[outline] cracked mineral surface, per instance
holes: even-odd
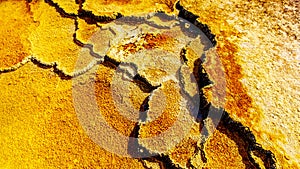
[[[299,0],[272,1],[262,0],[245,1],[239,0],[217,1],[195,0],[108,1],[80,0],[0,0],[0,153],[0,168],[300,168],[300,132],[300,100],[299,47],[300,43]],[[113,131],[123,136],[114,138]]]

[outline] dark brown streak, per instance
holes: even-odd
[[[76,18],[76,14],[70,13],[68,13],[56,3],[55,3],[51,0],[45,0],[45,2],[56,9],[56,10],[62,17],[67,18],[75,19]]]
[[[218,127],[219,130],[231,138],[239,145],[238,140],[242,140],[246,145],[245,150],[247,151],[248,159],[252,165],[256,168],[260,168],[258,163],[256,163],[251,154],[251,152],[252,152],[264,162],[264,164],[265,168],[270,169],[276,169],[276,160],[274,155],[271,151],[263,149],[260,144],[257,143],[255,137],[248,127],[243,126],[241,123],[233,120],[225,110],[223,114],[223,115]],[[223,126],[231,133],[226,133],[223,129],[222,131],[222,126]],[[233,137],[231,136],[235,135],[241,138],[237,140],[237,137]],[[246,160],[244,156],[242,161]],[[239,149],[241,149],[241,146],[239,146]]]
[[[88,24],[97,24],[97,22],[104,23],[108,23],[120,18],[123,16],[121,13],[117,13],[115,17],[105,16],[97,16],[92,13],[92,11],[91,11],[80,9],[78,12],[78,17],[85,20]]]
[[[187,11],[183,6],[182,7],[179,0],[176,4],[176,8],[180,11],[179,12],[178,16],[183,18],[194,24],[197,27],[206,35],[213,45],[214,46],[215,46],[217,42],[216,43],[215,35],[214,35],[206,24],[203,24],[197,21],[197,17],[198,18],[200,17],[196,15],[191,12]]]
[[[85,2],[85,0],[75,0],[76,4],[79,4],[79,10],[78,11],[82,10],[83,6],[83,5]]]
[[[43,69],[48,69],[53,68],[53,72],[57,74],[60,78],[64,80],[68,80],[72,79],[72,76],[66,74],[61,70],[57,68],[57,64],[55,62],[54,65],[52,65],[44,64],[34,58],[31,58],[31,62],[38,66],[39,67]]]

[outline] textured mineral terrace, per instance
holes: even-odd
[[[300,168],[300,18],[300,2],[296,0],[269,1],[265,0],[179,0],[120,0],[0,0],[0,156],[0,168],[207,168]],[[108,144],[99,138],[99,134],[110,137],[112,133],[97,119],[98,108],[109,126],[119,133],[132,139],[111,139],[111,152]],[[97,109],[83,109],[85,113],[77,113],[83,106],[97,104]],[[162,138],[152,141],[146,140],[161,134]],[[197,107],[199,111],[190,108]]]

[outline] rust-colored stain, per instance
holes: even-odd
[[[159,48],[159,47],[163,48],[172,44],[172,38],[167,35],[161,34],[151,34],[147,33],[144,35],[142,35],[140,41],[135,42],[122,45],[120,50],[129,51],[130,53],[134,53],[139,51],[143,49],[150,49]],[[141,44],[141,46],[139,45],[136,44]]]
[[[252,116],[250,111],[249,113],[248,109],[252,107],[252,100],[250,96],[248,96],[247,91],[243,85],[240,80],[243,78],[241,66],[240,65],[236,63],[235,56],[236,51],[237,52],[238,48],[235,44],[231,43],[228,41],[224,41],[224,46],[218,46],[217,49],[217,53],[221,56],[222,64],[224,65],[226,77],[226,86],[230,89],[230,93],[227,93],[229,99],[227,100],[226,104],[225,109],[229,110],[234,109],[234,115],[238,117],[239,118],[244,118],[246,122],[247,121],[258,123],[261,118],[260,114],[255,115],[257,116]]]

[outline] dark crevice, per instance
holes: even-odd
[[[95,52],[93,48],[93,45],[91,44],[86,44],[77,39],[77,30],[79,30],[78,23],[78,18],[76,18],[75,21],[75,31],[73,35],[73,42],[77,45],[83,48],[85,48],[89,50],[89,54],[92,56],[96,58],[100,58],[99,59],[104,57],[105,59],[105,56],[102,56]],[[114,64],[119,65],[120,63],[114,60],[109,60]],[[107,57],[106,55],[107,59],[109,59],[108,56]]]
[[[147,114],[149,109],[149,105],[150,97],[149,95],[148,98],[147,96],[140,107],[139,112],[140,112],[139,119],[143,122],[145,122],[147,118]]]
[[[144,169],[152,169],[152,167],[148,167],[145,160],[144,160],[140,158],[137,160],[142,164]]]
[[[76,14],[70,13],[68,13],[56,3],[55,3],[51,0],[44,0],[45,2],[56,9],[56,10],[62,17],[67,18],[75,19],[76,18]]]
[[[78,14],[71,13],[67,13],[64,9],[60,7],[58,3],[56,3],[51,0],[44,0],[45,2],[56,9],[56,10],[62,17],[67,18],[76,19],[74,18],[78,17],[85,20],[87,24],[97,24],[97,22],[104,23],[108,23],[114,20],[121,18],[123,15],[120,13],[118,13],[114,16],[113,17],[109,16],[98,16],[93,14],[92,11],[85,10],[82,8],[85,1],[86,0],[75,0],[77,5],[78,3],[79,5]]]
[[[274,169],[276,168],[276,159],[273,153],[269,150],[265,150],[260,146],[262,145],[256,144],[255,145],[251,145],[250,147],[250,151],[252,151],[254,155],[260,158],[264,162],[264,166],[267,168]],[[250,159],[253,160],[254,162],[254,159]]]
[[[105,56],[104,59],[104,63],[108,63],[110,64],[105,64],[103,65],[108,65],[110,68],[112,64],[114,69],[117,68],[124,73],[130,78],[132,78],[132,82],[138,86],[142,91],[146,93],[150,93],[154,90],[161,86],[162,85],[155,86],[151,85],[151,83],[144,77],[139,74],[135,71],[133,78],[132,76],[126,69],[121,67],[120,64],[122,64],[122,66],[131,67],[133,67],[136,71],[137,69],[137,68],[134,64],[128,63],[122,63],[114,59],[109,57],[110,56]]]
[[[16,67],[13,67],[8,69],[0,70],[0,76],[3,73],[7,73],[12,72],[17,70],[21,67],[29,62],[33,62],[32,63],[40,68],[45,69],[49,69],[53,68],[53,72],[59,76],[62,80],[70,80],[74,77],[84,74],[86,71],[90,70],[90,68],[82,71],[83,72],[74,72],[70,74],[65,73],[64,71],[58,68],[58,64],[55,62],[46,63],[42,63],[41,61],[34,57],[28,57],[28,60],[25,61]],[[101,64],[101,61],[100,61],[96,63],[99,64]]]
[[[150,162],[154,161],[155,162],[159,162],[161,164],[161,168],[166,169],[184,169],[178,165],[174,164],[168,155],[160,154],[161,155],[152,156],[154,157],[140,158],[143,160],[150,161]]]
[[[233,120],[225,110],[221,119],[221,120],[217,129],[225,134],[232,139],[239,145],[241,144],[241,140],[243,141],[246,146],[247,147],[238,146],[240,151],[242,152],[245,151],[247,152],[247,157],[248,159],[242,155],[243,159],[243,161],[248,161],[250,162],[252,166],[249,166],[249,164],[247,164],[249,168],[260,168],[259,163],[258,165],[250,153],[252,153],[261,159],[264,163],[265,168],[270,169],[276,169],[276,159],[274,155],[271,151],[263,149],[260,144],[257,143],[254,135],[250,130],[249,128],[244,126],[239,122]],[[231,133],[226,133],[226,131],[222,130],[222,127],[224,127]],[[239,139],[236,137],[237,135]]]
[[[73,34],[73,42],[77,45],[81,47],[83,47],[87,44],[82,43],[81,41],[77,39],[77,30],[79,30],[78,24],[78,20],[77,17],[74,21],[75,27],[75,32]]]
[[[207,159],[204,151],[204,142],[199,144],[201,145],[198,147],[198,145],[193,146],[195,147],[195,149],[192,158],[189,159],[187,163],[186,167],[190,169],[197,169],[197,167],[196,167],[192,164],[192,160],[196,155],[200,153],[201,159],[203,163],[207,163]]]
[[[194,62],[194,68],[193,73],[196,79],[198,86],[199,90],[200,100],[199,112],[196,121],[200,124],[200,128],[201,134],[207,135],[202,132],[206,129],[204,121],[208,116],[209,111],[221,112],[222,111],[223,115],[217,129],[219,130],[235,141],[238,146],[239,152],[241,154],[243,161],[247,168],[260,168],[254,159],[251,154],[253,154],[258,157],[264,162],[264,166],[269,169],[276,169],[276,160],[274,155],[271,151],[263,149],[256,141],[255,137],[251,131],[240,123],[235,121],[230,117],[228,113],[220,109],[216,108],[209,103],[201,89],[206,86],[213,84],[210,80],[207,73],[202,65],[204,63],[201,61],[206,59],[204,53],[201,57]],[[205,33],[215,46],[216,42],[208,27],[200,23],[196,20],[198,17],[190,12],[185,10],[178,2],[176,6],[180,10],[179,15],[185,19],[193,23]],[[204,149],[204,141],[198,149],[194,153],[199,152],[201,156],[201,160],[205,163],[207,162]],[[181,52],[181,60],[186,63],[188,60],[186,56],[186,50],[183,49]],[[193,167],[190,162],[187,165],[191,168]]]
[[[12,72],[17,70],[19,68],[17,67],[18,68],[13,68],[1,69],[0,71],[0,75],[6,73]]]
[[[147,96],[141,105],[139,111],[139,120],[141,121],[136,123],[134,128],[130,135],[130,137],[128,143],[128,153],[133,157],[150,157],[154,155],[150,153],[151,152],[141,145],[139,143],[137,138],[139,138],[139,134],[140,126],[141,122],[145,122],[147,117],[148,109],[149,111],[149,106],[150,96]],[[140,161],[143,161],[142,158],[139,158]]]
[[[206,130],[203,119],[204,121],[208,116],[208,112],[209,114],[211,104],[207,102],[207,101],[202,90],[201,89],[206,86],[212,84],[212,83],[209,79],[207,74],[203,68],[201,59],[200,58],[195,61],[193,73],[196,79],[198,86],[199,90],[200,100],[199,111],[196,120],[200,125],[199,131],[200,130],[201,131]],[[181,168],[181,167],[173,163],[169,156],[167,155],[158,155],[153,157],[144,159],[145,160],[149,161],[154,159],[160,161],[163,165],[162,169],[163,168],[169,169],[170,168],[174,169]],[[197,147],[197,145],[195,145],[196,149],[194,153],[195,154],[200,153],[201,157],[201,160],[206,164],[207,160],[204,149],[204,143],[206,142],[202,142],[201,144],[200,142],[200,147]],[[181,55],[181,60],[186,63],[188,60],[186,56],[186,50],[182,48]],[[191,159],[187,162],[187,167],[192,169],[196,168],[191,163]],[[203,134],[206,136],[209,134]],[[201,56],[204,57],[206,56]],[[191,99],[194,100],[196,99]]]
[[[213,45],[214,46],[215,46],[217,42],[216,43],[215,35],[214,35],[206,24],[203,24],[197,21],[197,17],[198,18],[200,17],[196,15],[191,12],[187,11],[182,5],[181,7],[180,1],[178,1],[175,6],[177,7],[175,8],[179,10],[179,12],[178,16],[183,18],[187,20],[193,24],[197,27],[206,35]]]
[[[139,144],[137,139],[139,136],[140,124],[141,123],[137,122],[133,130],[130,135],[130,137],[128,141],[128,154],[133,157],[145,157],[152,156],[150,152],[144,147]]]
[[[208,103],[206,98],[203,92],[202,88],[211,84],[213,84],[213,82],[211,82],[208,76],[208,75],[202,65],[203,64],[202,59],[205,59],[205,55],[204,54],[194,62],[193,74],[197,83],[197,85],[198,87],[200,100],[198,112],[196,119],[197,122],[201,123],[207,118],[210,106],[210,103]],[[186,50],[184,47],[181,51],[180,55],[181,59],[185,64],[188,60],[186,56]],[[193,98],[192,99],[193,101],[197,100],[199,99]],[[184,86],[181,87],[184,88]]]
[[[148,103],[150,99],[150,96],[147,96],[149,97],[145,97],[147,98],[145,99],[140,107],[140,110],[138,111],[143,112],[147,112],[145,111],[149,110],[149,103]]]
[[[108,23],[114,20],[118,19],[122,17],[122,14],[121,13],[117,13],[114,17],[106,16],[97,16],[92,13],[92,11],[84,10],[82,8],[78,10],[78,17],[85,20],[88,24],[97,24],[97,22],[104,23]]]
[[[183,47],[180,53],[180,57],[182,61],[182,62],[187,63],[188,60],[186,56],[186,49],[184,48]]]
[[[255,137],[248,127],[243,126],[241,123],[233,120],[226,111],[222,111],[222,117],[217,127],[217,129],[228,137],[236,143],[238,148],[239,153],[242,157],[242,160],[245,165],[247,169],[253,169],[260,168],[259,164],[257,164],[251,154],[253,154],[261,159],[264,163],[265,168],[270,169],[276,169],[276,159],[274,155],[271,151],[263,149],[260,144],[257,143]],[[201,143],[199,148],[194,153],[200,153],[201,159],[204,163],[208,162],[205,154],[204,147],[205,142]],[[202,131],[206,129],[203,122],[203,119],[197,119],[200,124],[200,130],[202,135],[206,135]],[[223,109],[218,109],[211,105],[211,109],[220,112]]]
[[[27,11],[30,15],[32,15],[30,3],[33,1],[31,0],[27,0],[25,1],[26,5]]]
[[[72,76],[66,74],[61,70],[57,68],[57,64],[55,63],[52,65],[50,65],[42,63],[35,58],[31,58],[31,62],[39,67],[43,69],[48,69],[53,68],[53,72],[57,74],[60,78],[64,80],[68,80],[72,79]]]
[[[0,70],[0,75],[4,73],[6,73],[14,71],[13,69],[3,69],[5,70]]]
[[[99,53],[94,52],[93,47],[93,45],[91,44],[85,44],[79,40],[77,38],[77,30],[79,29],[78,26],[78,22],[76,17],[75,22],[75,31],[73,35],[73,42],[77,45],[83,48],[85,48],[89,50],[89,54],[94,57],[97,58],[102,58],[105,57],[98,54]]]
[[[190,169],[197,169],[197,166],[196,168],[193,164],[192,166],[191,160],[191,158],[186,165],[187,168]]]
[[[180,10],[179,11],[179,12],[178,16],[183,18],[194,24],[196,20],[199,16],[196,15],[191,12],[188,11],[184,9],[184,7],[180,5],[180,1],[179,0],[176,4],[176,9]]]
[[[205,119],[207,119],[211,104],[210,103],[206,105],[206,106],[202,108],[201,105],[202,101],[203,102],[207,103],[206,99],[203,93],[200,92],[200,106],[198,114],[196,120],[199,124],[199,130],[202,136],[202,137],[199,144],[200,144],[200,146],[196,148],[195,152],[200,153],[201,159],[203,163],[207,163],[206,153],[205,153],[204,149],[204,145],[209,135],[209,133],[207,127],[204,122]]]
[[[139,87],[143,92],[147,93],[151,93],[151,92],[159,87],[160,87],[160,85],[158,86],[154,86],[150,84],[148,80],[144,77],[138,74],[137,74],[133,77],[133,81],[138,87],[139,85]]]
[[[117,65],[111,62],[109,61],[111,60],[106,59],[109,57],[105,57],[104,62],[103,60],[102,65],[111,69],[112,69],[116,70],[118,66],[115,66]]]
[[[24,61],[24,63],[20,63],[22,64],[17,67],[13,67],[9,69],[0,70],[0,76],[3,73],[7,73],[12,72],[17,70],[21,67],[29,62],[33,62],[32,63],[40,68],[45,69],[50,69],[52,68],[54,73],[58,75],[61,79],[65,80],[69,80],[72,79],[73,76],[67,74],[62,70],[59,69],[57,64],[56,62],[52,62],[48,64],[49,63],[43,63],[36,58],[34,57],[29,57],[28,60]]]
[[[76,4],[80,5],[79,6],[79,11],[82,10],[83,6],[83,5],[85,2],[85,0],[75,0]]]
[[[163,161],[159,161],[159,160],[153,157],[149,157],[147,158],[140,158],[138,159],[142,164],[144,168],[149,169],[154,169],[150,166],[149,168],[146,163],[146,162],[155,163],[157,163],[159,165],[160,169],[168,169],[167,166],[168,165],[165,165]]]
[[[200,143],[199,152],[200,152],[201,160],[204,162],[202,163],[207,163],[207,160],[206,155],[204,149],[204,143]]]
[[[100,58],[98,59],[103,58],[103,56],[102,56],[98,54],[99,53],[94,52],[93,47],[93,45],[89,44],[84,44],[83,48],[85,48],[89,49],[89,54],[94,57],[96,58]],[[116,63],[115,61],[114,63]],[[105,58],[105,55],[104,57]]]
[[[229,138],[234,141],[238,148],[238,151],[242,158],[242,161],[245,165],[247,169],[252,169],[259,168],[259,166],[249,159],[248,150],[248,143],[242,138],[237,134],[239,133],[229,131],[228,126],[227,126],[221,121],[218,125],[217,130],[224,134]]]
[[[213,82],[211,82],[206,71],[205,70],[202,65],[203,63],[201,59],[199,57],[194,63],[194,65],[193,74],[197,82],[197,83],[199,90],[200,101],[199,108],[199,112],[197,117],[197,121],[203,123],[203,119],[204,120],[207,118],[209,110],[211,105],[207,100],[203,92],[203,87],[213,84]],[[201,56],[204,57],[206,56]]]
[[[116,67],[117,67],[122,63],[118,61],[117,61],[114,59],[107,56],[105,56],[104,59],[105,62],[108,62],[112,64]]]
[[[193,74],[197,82],[199,89],[201,89],[206,86],[208,86],[214,83],[210,80],[206,71],[203,67],[202,65],[203,63],[202,59],[198,58],[194,63],[194,65]],[[204,57],[205,59],[205,56],[201,56]]]
[[[141,121],[136,123],[134,128],[130,135],[130,137],[128,143],[128,152],[132,157],[149,157],[153,155],[146,149],[146,148],[139,144],[139,143],[137,138],[139,138],[140,122],[142,122],[146,121],[147,115],[147,111],[149,110],[149,106],[148,102],[150,101],[150,96],[147,96],[140,107],[139,112],[140,113],[139,118],[139,120]],[[140,158],[141,162],[143,160]]]

